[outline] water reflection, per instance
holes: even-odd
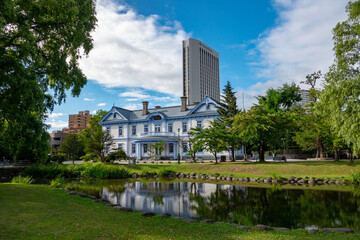
[[[350,192],[318,190],[269,188],[259,188],[234,185],[225,185],[205,183],[183,182],[172,182],[168,183],[157,181],[142,182],[138,181],[108,181],[100,183],[97,181],[92,183],[73,184],[72,188],[108,200],[113,203],[139,211],[149,211],[157,213],[169,213],[174,216],[190,218],[212,219],[216,221],[235,222],[246,225],[262,224],[292,228],[303,228],[311,226],[326,227],[348,227],[357,231],[360,231],[360,217],[359,196]]]

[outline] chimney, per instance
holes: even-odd
[[[147,115],[148,113],[148,106],[149,102],[147,101],[143,101],[142,104],[143,102],[143,106],[142,115]]]
[[[181,96],[181,112],[182,112],[186,111],[187,107],[186,109],[186,103],[187,97],[183,96],[182,98]]]
[[[156,104],[155,109],[160,109],[162,107],[158,105],[157,106]]]

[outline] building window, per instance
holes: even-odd
[[[188,146],[186,141],[185,140],[182,144],[183,150],[184,153],[188,152]]]
[[[202,128],[202,121],[197,121],[197,126],[198,128]]]
[[[143,144],[143,153],[147,153],[148,151],[148,144]]]
[[[161,126],[159,125],[155,125],[155,132],[159,133],[161,130]]]
[[[136,153],[136,144],[132,144],[131,147],[131,153],[134,154]]]
[[[187,124],[188,123],[184,122],[182,124],[182,131],[183,133],[187,133]]]
[[[110,127],[107,127],[106,130],[107,134],[110,135]]]
[[[207,104],[206,106],[206,110],[209,110],[210,108],[210,104]]]
[[[170,123],[168,125],[168,132],[173,132],[173,125],[174,124]]]
[[[173,153],[174,151],[174,143],[169,143],[169,153]]]
[[[148,133],[149,131],[149,125],[144,125],[144,133]]]
[[[123,144],[122,143],[118,143],[118,151],[121,150],[123,150]]]
[[[123,134],[123,127],[121,126],[119,126],[118,131],[118,136],[122,136]]]
[[[136,135],[136,125],[134,126],[132,126],[132,135]]]

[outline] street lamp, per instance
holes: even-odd
[[[285,156],[285,142],[286,138],[281,138],[283,142],[284,152],[284,158]]]
[[[178,147],[179,145],[178,150],[178,154],[177,159],[179,165],[180,163],[180,135],[179,137],[180,132],[180,128],[177,129],[178,133]]]

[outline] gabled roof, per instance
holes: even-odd
[[[186,111],[181,111],[181,106],[174,106],[148,109],[148,115],[142,115],[142,110],[129,110],[122,108],[114,106],[112,108],[104,118],[100,122],[100,124],[104,122],[119,121],[137,121],[148,120],[149,118],[157,113],[165,118],[170,118],[183,117],[193,115],[217,114],[216,110],[209,108],[203,106],[212,105],[218,107],[217,103],[211,97],[205,97],[199,104],[195,105],[188,105]],[[114,118],[112,114],[118,114],[121,118]]]

